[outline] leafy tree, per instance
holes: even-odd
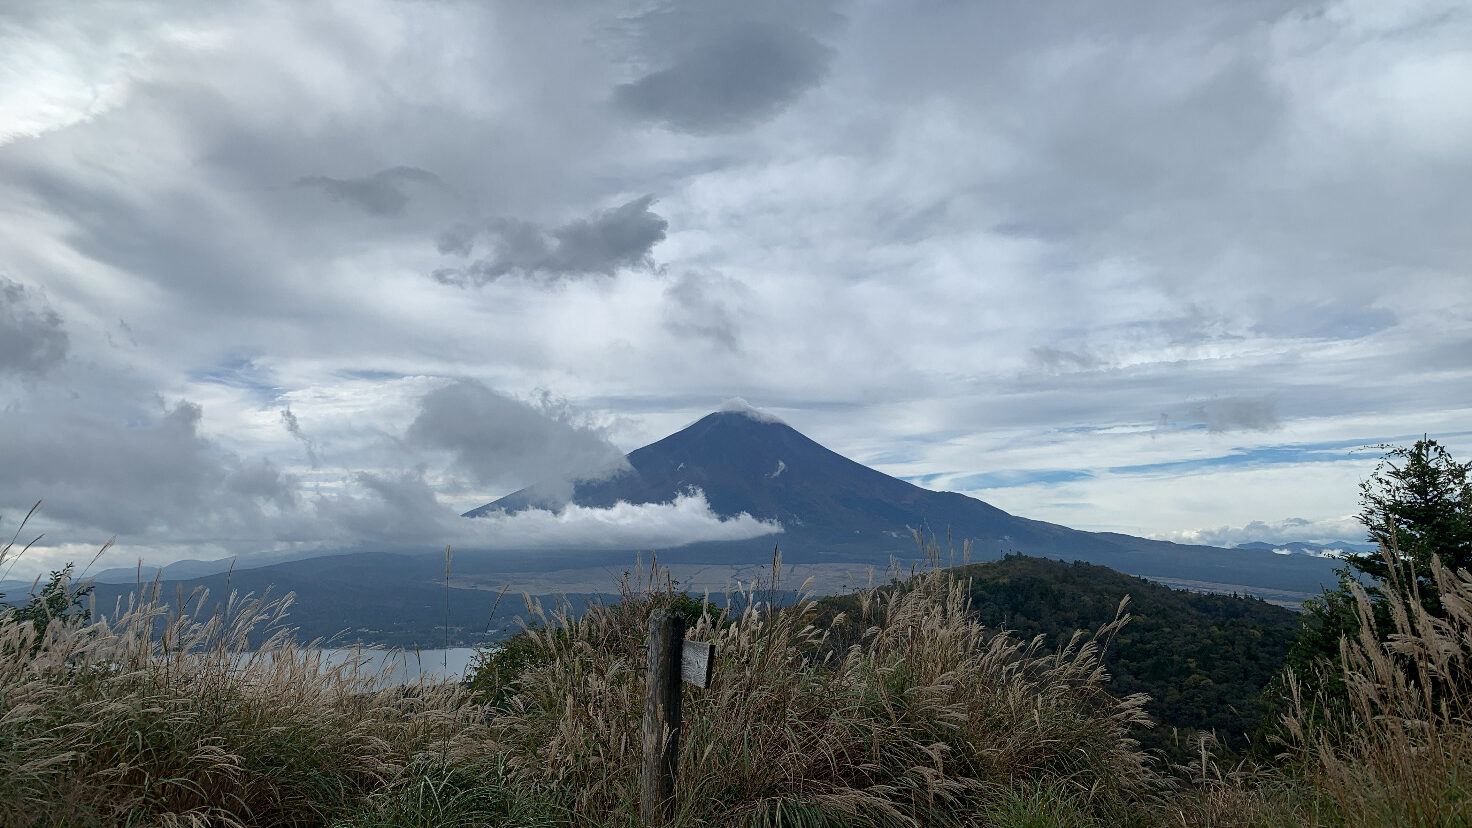
[[[1340,573],[1339,587],[1305,603],[1306,618],[1310,622],[1289,660],[1300,666],[1317,657],[1337,661],[1339,637],[1358,631],[1350,584],[1360,582],[1375,600],[1377,614],[1383,614],[1383,591],[1396,588],[1410,595],[1413,589],[1429,611],[1438,612],[1440,604],[1432,574],[1433,559],[1452,571],[1472,567],[1472,462],[1458,463],[1439,442],[1425,437],[1409,447],[1381,446],[1387,451],[1368,480],[1361,483],[1359,521],[1367,528],[1368,538],[1381,548],[1376,552],[1349,556]],[[1388,631],[1388,618],[1382,618],[1381,633]]]
[[[1348,559],[1351,566],[1379,582],[1401,581],[1408,589],[1413,582],[1422,595],[1431,595],[1435,588],[1431,577],[1433,558],[1453,572],[1472,567],[1472,462],[1458,463],[1437,441],[1423,438],[1410,447],[1391,447],[1372,476],[1361,484],[1361,509],[1358,518],[1367,528],[1369,538],[1389,554],[1359,554]],[[1401,571],[1392,574],[1392,565]]]
[[[21,607],[0,603],[0,615],[16,621],[28,621],[34,626],[36,633],[31,649],[33,655],[39,650],[49,625],[54,621],[87,623],[92,617],[85,598],[93,591],[93,584],[89,583],[75,589],[71,583],[73,564],[69,563],[60,570],[52,571],[48,583],[32,596],[29,602]]]

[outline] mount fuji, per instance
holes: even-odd
[[[774,539],[789,562],[855,561],[877,564],[915,555],[914,532],[950,540],[956,548],[969,541],[973,560],[995,559],[1009,553],[1088,561],[1176,585],[1262,593],[1284,592],[1311,593],[1335,582],[1334,562],[1308,556],[1283,556],[1266,549],[1228,549],[1166,542],[1113,533],[1088,532],[1013,515],[980,500],[957,493],[931,491],[867,467],[835,453],[767,414],[744,406],[730,405],[667,437],[628,454],[626,469],[602,480],[577,482],[570,497],[557,502],[540,495],[552,487],[531,486],[464,513],[472,518],[568,504],[605,509],[621,501],[632,504],[667,503],[696,488],[702,491],[713,512],[724,519],[744,514],[782,524],[783,533],[751,541],[706,542],[660,552],[661,561],[704,561],[729,563],[770,553]]]

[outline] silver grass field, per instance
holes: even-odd
[[[528,606],[528,629],[504,649],[484,651],[470,681],[387,686],[386,676],[355,661],[325,665],[317,642],[297,642],[284,629],[291,597],[231,596],[216,606],[203,593],[164,601],[156,586],[141,604],[53,618],[39,637],[32,622],[0,613],[0,826],[637,826],[645,621],[654,608],[682,608],[694,615],[689,637],[715,642],[717,659],[710,689],[686,688],[674,826],[778,826],[1457,825],[1472,822],[1472,735],[1465,713],[1472,676],[1472,575],[1436,571],[1446,618],[1431,617],[1416,601],[1388,596],[1396,633],[1384,644],[1369,634],[1342,642],[1348,706],[1305,697],[1289,675],[1277,762],[1222,766],[1208,736],[1189,766],[1169,767],[1140,749],[1133,735],[1149,725],[1140,697],[1113,696],[1100,655],[1130,618],[1123,604],[1115,621],[1052,649],[975,623],[961,582],[930,546],[932,568],[858,593],[858,616],[818,626],[813,600],[775,605],[776,583],[750,585],[729,612],[685,595],[658,569],[623,579],[621,600],[580,614]],[[1359,594],[1361,616],[1369,618],[1369,599]]]

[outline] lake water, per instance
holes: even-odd
[[[394,669],[394,678],[409,684],[416,681],[422,676],[436,679],[447,678],[459,679],[463,677],[476,652],[474,648],[457,648],[411,651],[388,651],[365,648],[361,650],[327,650],[326,655],[328,660],[347,658],[356,652],[370,657],[369,665],[375,670],[392,663]]]
[[[392,663],[394,671],[394,678],[405,683],[413,683],[423,677],[438,679],[448,678],[457,679],[462,678],[474,657],[475,649],[471,648],[436,649],[413,651],[389,651],[365,648],[361,650],[326,650],[326,658],[332,663],[356,653],[370,657],[368,665],[376,670]]]
[[[386,684],[415,683],[422,677],[432,680],[463,678],[476,652],[474,648],[458,648],[411,651],[398,651],[368,648],[320,648],[323,666],[337,666],[357,657],[366,672],[373,673],[392,668]]]

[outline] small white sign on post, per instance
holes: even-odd
[[[713,643],[682,640],[681,675],[683,681],[701,688],[709,688],[714,664],[715,645]]]

